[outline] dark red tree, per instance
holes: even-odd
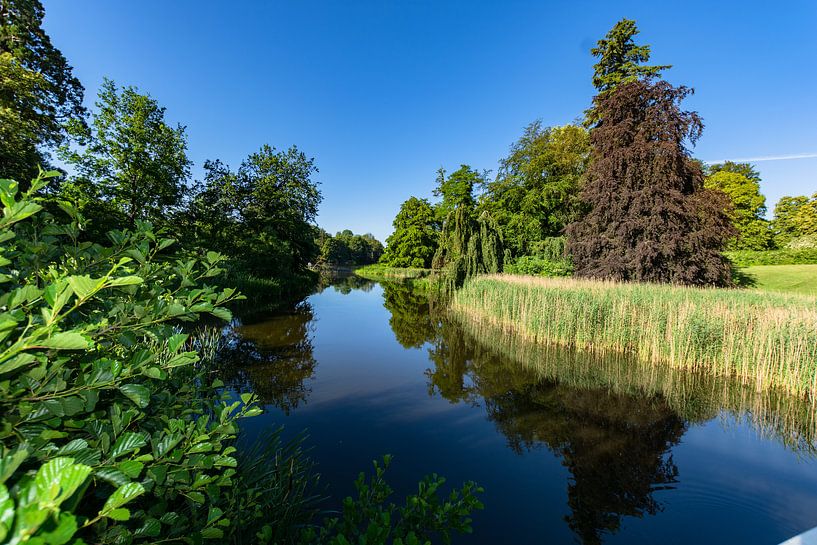
[[[681,111],[680,102],[693,91],[685,87],[674,87],[665,81],[641,80],[621,84],[611,91],[596,97],[593,104],[599,119],[591,132],[591,160],[581,198],[591,207],[587,216],[567,226],[568,251],[572,254],[577,275],[607,279],[700,285],[728,285],[730,281],[730,265],[721,253],[727,240],[736,234],[727,214],[729,203],[724,194],[704,188],[704,176],[699,163],[691,159],[686,142],[694,143],[702,132],[703,124],[696,112]]]

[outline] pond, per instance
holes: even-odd
[[[643,366],[620,355],[582,354],[554,348],[522,346],[498,332],[470,330],[431,308],[425,296],[402,284],[381,284],[350,277],[313,294],[291,312],[242,321],[230,330],[231,387],[259,394],[268,410],[245,426],[248,436],[283,423],[289,435],[308,429],[311,453],[330,495],[337,499],[349,494],[358,471],[371,469],[371,461],[389,452],[395,456],[387,478],[398,493],[411,491],[423,475],[435,472],[445,476],[453,486],[472,479],[484,487],[485,510],[475,514],[474,534],[457,539],[459,543],[628,543],[710,543],[775,544],[817,525],[817,470],[814,406],[771,393],[758,393],[729,382]]]

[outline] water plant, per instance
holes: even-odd
[[[757,389],[778,388],[813,400],[817,398],[817,300],[813,297],[760,292],[557,278],[542,278],[489,275],[470,279],[451,299],[451,310],[462,319],[491,324],[529,342],[558,344],[587,351],[610,350],[631,354],[641,361],[720,376],[733,376]]]

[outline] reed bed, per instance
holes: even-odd
[[[474,382],[482,385],[483,395],[491,395],[489,377],[502,375],[501,392],[510,382],[520,389],[530,382],[551,381],[583,390],[604,390],[615,395],[628,395],[665,404],[677,415],[689,422],[698,423],[729,415],[736,420],[746,421],[760,436],[775,439],[798,453],[810,456],[817,454],[817,416],[813,402],[778,389],[768,388],[759,391],[732,378],[691,371],[639,361],[634,356],[614,351],[588,351],[572,349],[553,344],[530,343],[494,325],[483,322],[475,322],[467,318],[452,316],[458,324],[459,334],[468,339],[467,345],[475,347],[470,360],[477,378]]]
[[[461,320],[492,325],[526,342],[555,344],[587,351],[614,351],[633,356],[638,361],[725,377],[735,377],[756,390],[777,389],[811,400],[817,400],[817,298],[753,291],[684,287],[557,278],[540,278],[504,275],[487,275],[470,279],[451,299],[451,310]]]

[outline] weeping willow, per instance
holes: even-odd
[[[440,243],[432,261],[432,267],[438,274],[445,288],[459,288],[467,278],[480,274],[502,272],[505,253],[502,237],[496,221],[486,212],[476,213],[469,207],[459,206],[448,215],[440,235]]]

